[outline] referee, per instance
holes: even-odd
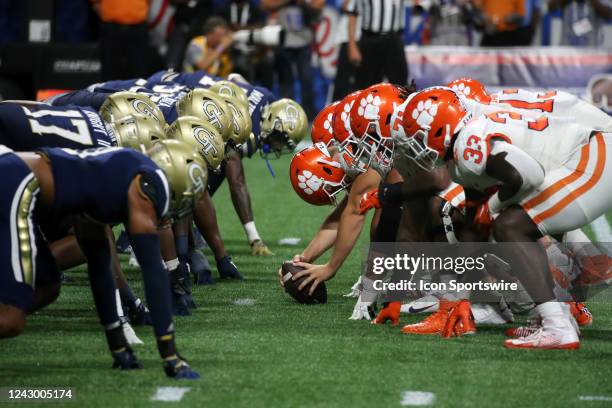
[[[404,51],[404,43],[402,38],[405,22],[405,0],[350,0],[346,6],[346,11],[349,15],[348,32],[349,39],[348,48],[349,59],[357,68],[355,83],[358,89],[362,89],[374,84],[381,82],[386,78],[390,83],[403,84],[407,83],[408,75],[408,69]],[[361,20],[361,39],[357,43],[356,36],[357,17]]]

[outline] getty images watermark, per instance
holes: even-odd
[[[455,243],[373,243],[368,249],[363,273],[375,291],[380,293],[386,301],[414,299],[433,292],[440,294],[451,292],[467,296],[473,301],[492,302],[500,296],[510,300],[539,302],[549,300],[533,298],[544,292],[547,297],[551,290],[559,301],[582,300],[596,296],[600,299],[612,299],[612,291],[608,290],[612,284],[612,245],[601,243],[561,243],[550,241],[537,243]],[[539,286],[545,281],[550,290],[534,290],[528,287],[530,280],[525,278],[526,274],[540,273],[538,258],[542,256],[549,268],[543,271],[551,276],[535,281]]]

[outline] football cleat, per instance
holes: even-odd
[[[426,295],[409,303],[401,305],[401,313],[413,314],[430,313],[436,312],[439,308],[439,299],[432,295]]]
[[[407,334],[432,335],[442,334],[448,320],[449,312],[460,302],[453,302],[445,300],[439,300],[439,309],[434,313],[430,315],[420,322],[415,324],[406,325],[401,329],[402,333]]]
[[[513,313],[502,297],[499,303],[483,303],[473,304],[471,308],[474,318],[476,324],[486,324],[501,325],[513,322],[514,318]]]
[[[534,333],[540,329],[542,325],[534,324],[533,325],[521,326],[517,327],[509,328],[505,330],[505,335],[508,337],[517,338],[522,337],[526,337]]]
[[[578,302],[566,302],[570,307],[570,311],[579,326],[585,327],[592,326],[593,318],[590,312],[584,303]]]
[[[372,323],[375,324],[384,324],[390,320],[393,326],[397,326],[399,323],[400,314],[401,306],[401,302],[388,302],[390,303],[385,303],[383,308]]]
[[[219,273],[221,279],[228,279],[243,280],[244,278],[242,274],[238,270],[236,266],[232,261],[231,256],[225,256],[217,262],[217,269]]]
[[[509,348],[536,349],[578,349],[580,345],[580,341],[576,332],[572,326],[567,321],[565,325],[547,327],[546,324],[530,335],[513,339],[509,339],[504,342],[504,347]]]
[[[273,256],[274,254],[261,239],[257,239],[250,243],[251,249],[251,255],[256,256]]]
[[[181,379],[197,379],[201,376],[189,366],[186,361],[179,356],[174,356],[174,357],[164,360],[163,368],[167,376],[172,378]]]
[[[455,336],[459,337],[465,335],[476,334],[476,328],[473,314],[471,310],[471,303],[467,300],[462,300],[451,309],[442,335],[445,338],[449,338]]]
[[[138,360],[132,349],[127,347],[117,351],[112,351],[113,359],[113,364],[112,368],[119,368],[122,370],[140,369],[144,367]]]

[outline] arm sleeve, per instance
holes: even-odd
[[[492,213],[497,213],[508,206],[519,202],[536,188],[541,185],[545,177],[545,172],[542,166],[536,160],[520,149],[506,142],[500,141],[495,141],[491,149],[491,154],[494,155],[506,152],[505,160],[519,173],[522,179],[522,184],[518,192],[512,197],[502,202],[499,197],[499,192],[496,192],[489,200],[489,207]]]

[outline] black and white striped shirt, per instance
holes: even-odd
[[[359,15],[362,23],[362,31],[377,34],[397,33],[404,30],[406,12],[405,11],[407,4],[406,0],[350,0],[345,8],[346,13]]]

